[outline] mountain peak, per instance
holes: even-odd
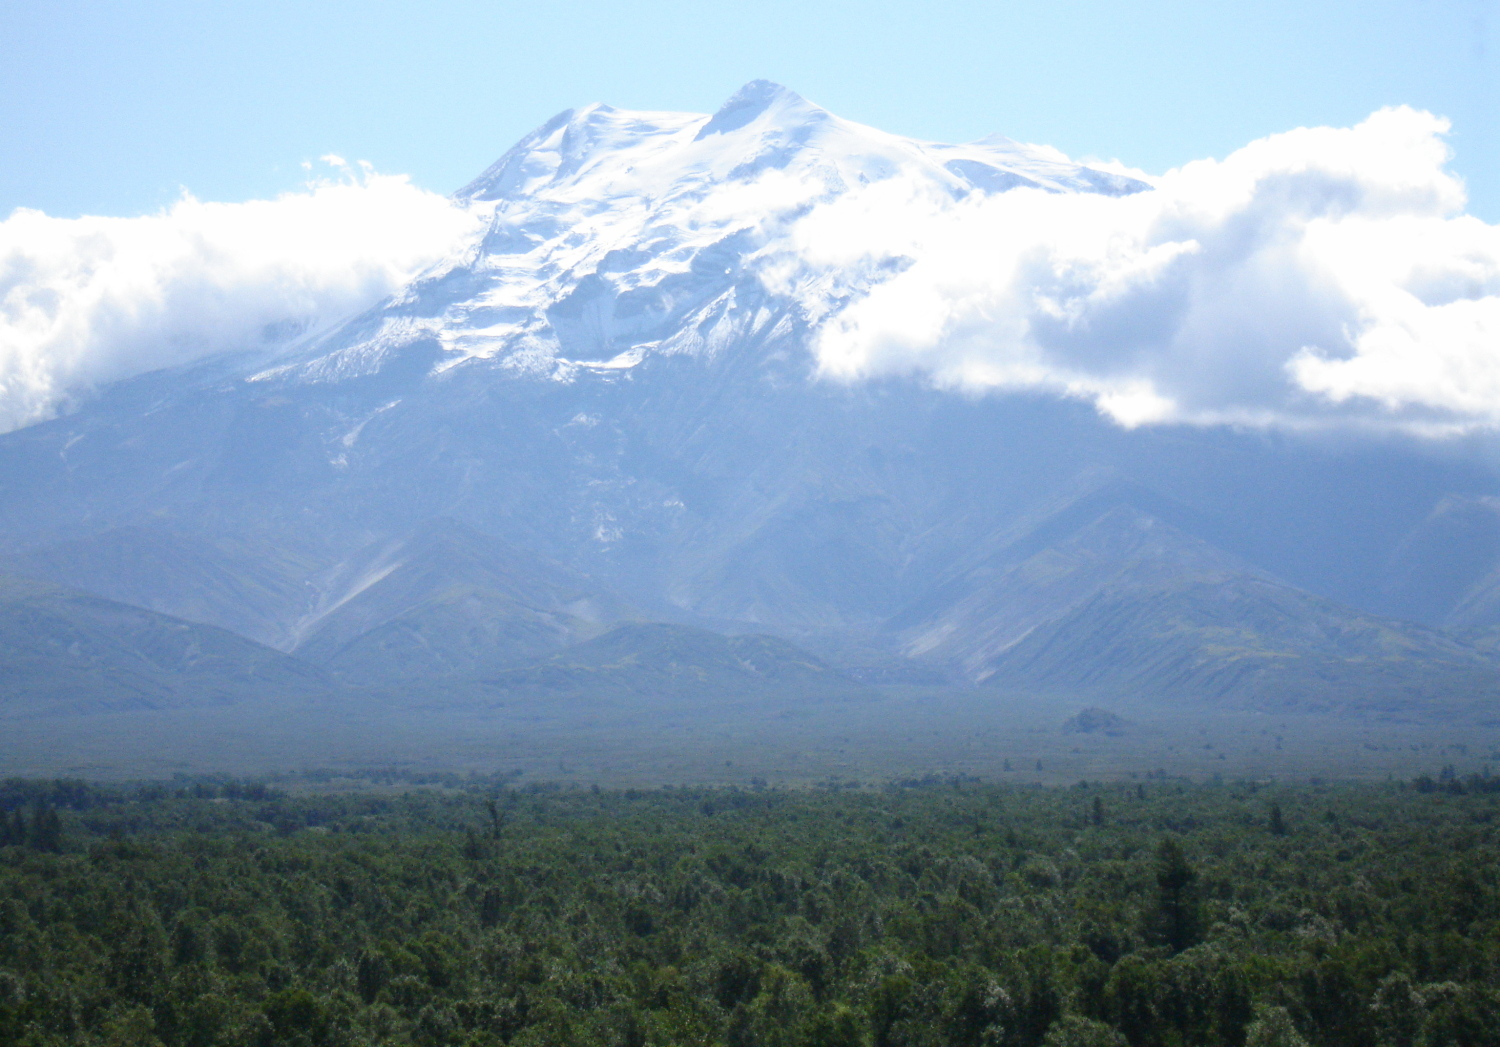
[[[789,231],[810,209],[876,183],[900,179],[916,194],[987,195],[1023,188],[1060,192],[1126,193],[1145,186],[1069,162],[1054,151],[1022,146],[947,145],[905,138],[838,117],[774,81],[753,80],[739,89],[713,114],[627,110],[597,103],[561,112],[525,137],[455,198],[463,205],[492,203],[486,230],[374,312],[297,347],[301,359],[263,373],[303,381],[340,381],[381,371],[411,346],[424,345],[416,370],[436,374],[469,359],[491,360],[515,372],[570,381],[588,374],[610,382],[649,356],[710,353],[723,344],[787,336],[783,316],[826,318],[897,269],[879,265],[852,277],[859,288],[825,280],[821,262],[799,258],[797,280],[760,282],[759,275],[800,251]],[[764,296],[771,286],[799,289],[770,309]]]
[[[713,135],[728,133],[744,127],[767,114],[793,112],[804,118],[826,118],[829,114],[824,110],[808,102],[794,91],[772,81],[757,79],[747,83],[728,99],[698,133],[695,140],[702,140]]]
[[[631,149],[664,138],[669,139],[705,119],[699,114],[644,112],[618,109],[603,103],[595,103],[562,111],[522,139],[476,179],[455,193],[457,200],[517,199],[538,192],[545,186],[567,180],[601,157],[618,156]]]

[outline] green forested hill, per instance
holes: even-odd
[[[493,785],[396,796],[277,796],[262,789],[208,784],[103,793],[76,783],[5,783],[0,798],[8,813],[0,855],[0,1042],[19,1045],[540,1044],[907,1045],[1339,1045],[1500,1043],[1500,896],[1497,892],[1496,779],[1358,787],[1190,786],[1162,780],[1050,790],[984,787],[955,780],[859,792],[494,790]]]

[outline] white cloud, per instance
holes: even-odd
[[[1372,425],[1437,433],[1500,424],[1500,229],[1465,214],[1463,185],[1447,170],[1446,122],[1426,113],[1400,108],[1381,110],[1353,129],[1301,129],[1254,142],[1221,161],[1196,161],[1156,179],[1153,191],[1120,197],[1019,190],[960,201],[893,182],[878,184],[815,209],[794,231],[803,260],[833,268],[899,262],[905,267],[823,325],[814,343],[824,374],[847,379],[890,373],[924,374],[940,385],[968,389],[1043,389],[1088,399],[1123,425],[1171,421],[1297,426]]]
[[[1025,189],[959,199],[936,180],[891,176],[819,205],[823,183],[774,170],[755,182],[722,185],[689,215],[695,228],[759,217],[761,278],[789,294],[809,280],[819,289],[802,297],[817,324],[813,346],[825,375],[848,380],[904,372],[956,390],[1037,389],[1085,399],[1122,424],[1356,425],[1436,433],[1500,425],[1500,229],[1465,214],[1463,186],[1448,170],[1444,120],[1400,107],[1381,111],[1356,127],[1302,129],[1256,141],[1222,160],[1198,161],[1154,179],[1154,190],[1122,197]],[[340,176],[272,200],[220,205],[186,197],[160,215],[62,220],[22,209],[0,224],[0,431],[48,417],[80,389],[225,350],[257,346],[358,311],[477,235],[485,217],[408,183],[329,156]]]
[[[22,208],[0,223],[0,431],[46,418],[78,391],[100,383],[234,349],[257,347],[370,305],[446,255],[478,229],[478,218],[441,196],[412,186],[406,178],[356,171],[330,155],[339,175],[269,201],[204,203],[187,196],[160,214],[134,218],[60,219]]]

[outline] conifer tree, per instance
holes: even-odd
[[[1158,849],[1156,870],[1157,900],[1153,918],[1155,937],[1175,954],[1195,944],[1201,936],[1201,920],[1196,891],[1197,872],[1187,860],[1180,846],[1168,837],[1162,841]]]

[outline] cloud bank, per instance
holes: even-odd
[[[973,390],[1031,389],[1084,398],[1124,426],[1171,422],[1299,427],[1370,426],[1436,434],[1500,425],[1500,229],[1465,214],[1464,186],[1447,169],[1446,122],[1427,113],[1393,107],[1354,127],[1302,129],[1256,141],[1224,159],[1194,162],[1154,180],[1155,189],[1122,198],[1024,189],[959,202],[894,182],[877,184],[816,209],[795,230],[798,254],[826,266],[897,264],[903,269],[823,325],[813,342],[823,374],[846,379],[900,373],[925,375],[941,386]]]
[[[769,224],[760,273],[773,288],[797,295],[799,280],[873,288],[823,315],[811,342],[822,374],[842,381],[905,373],[960,391],[1035,390],[1084,399],[1124,426],[1169,423],[1396,429],[1437,436],[1500,425],[1500,229],[1466,214],[1463,184],[1447,170],[1446,122],[1427,113],[1395,107],[1352,128],[1303,128],[1257,141],[1221,160],[1201,160],[1150,180],[1153,190],[1120,197],[1025,188],[957,199],[933,182],[892,176],[805,210],[806,200],[756,199]],[[81,389],[226,350],[271,346],[372,304],[479,233],[486,216],[408,183],[329,159],[340,175],[272,200],[222,205],[186,197],[160,214],[137,218],[58,219],[21,209],[0,224],[0,432],[49,417]]]
[[[413,187],[405,178],[352,169],[337,157],[325,158],[337,174],[272,200],[209,204],[187,196],[160,214],[134,218],[56,218],[22,208],[0,223],[0,432],[47,418],[80,389],[222,351],[269,346],[307,329],[369,306],[451,251],[478,228],[478,218],[442,196]]]

